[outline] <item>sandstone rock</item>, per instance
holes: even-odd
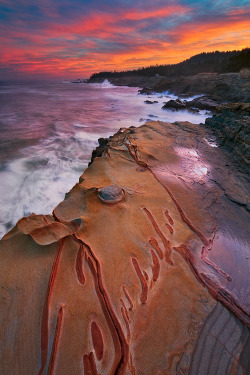
[[[108,151],[95,159],[63,201],[55,209],[52,215],[33,215],[20,221],[0,242],[0,337],[1,341],[0,362],[0,375],[53,374],[57,375],[138,374],[142,375],[213,374],[228,375],[229,373],[246,374],[250,372],[249,355],[250,346],[249,333],[249,282],[248,278],[249,234],[246,224],[249,219],[248,187],[245,175],[235,169],[235,165],[223,150],[211,147],[206,140],[210,134],[206,127],[187,123],[167,124],[159,121],[148,123],[140,128],[122,129],[108,141]],[[123,190],[123,199],[113,204],[105,204],[105,199],[120,197]]]

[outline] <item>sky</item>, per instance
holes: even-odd
[[[201,52],[222,51],[238,49],[249,47],[250,33],[250,0],[176,0],[55,0],[0,0],[0,79],[45,78],[80,78],[87,77],[94,72],[132,69],[157,64],[168,64],[177,63]]]

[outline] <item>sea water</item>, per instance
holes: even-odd
[[[186,111],[175,112],[162,109],[164,102],[176,97],[167,93],[148,95],[138,95],[138,88],[112,86],[107,80],[100,84],[78,84],[65,81],[61,82],[25,82],[13,83],[1,82],[0,88],[0,239],[21,217],[29,215],[33,212],[37,214],[50,214],[55,206],[64,198],[65,193],[71,189],[78,180],[90,160],[92,151],[98,144],[98,138],[110,136],[122,127],[139,126],[147,121],[158,120],[170,122],[179,121],[189,121],[195,123],[203,123],[208,115],[204,110],[197,114],[192,114]],[[157,103],[145,104],[146,100]]]

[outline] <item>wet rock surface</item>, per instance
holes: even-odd
[[[122,200],[124,196],[124,192],[123,192],[122,188],[116,185],[112,185],[99,189],[99,193],[98,193],[101,200],[107,203],[116,203]]]
[[[169,109],[168,108],[177,110],[182,109],[186,109],[186,104],[179,99],[175,100],[172,99],[165,103],[163,107],[161,108],[165,109]]]
[[[187,102],[186,103],[187,108],[195,108],[207,110],[216,110],[217,107],[219,103],[211,97],[207,96],[202,96],[197,98],[196,98],[191,101]]]
[[[33,215],[20,221],[0,242],[0,296],[1,300],[0,315],[1,331],[0,374],[53,374],[88,374],[193,375],[236,374],[247,375],[250,371],[249,355],[250,339],[249,261],[250,257],[248,224],[249,220],[249,185],[245,173],[239,170],[228,153],[218,147],[212,147],[209,141],[213,133],[209,127],[177,122],[172,124],[157,121],[148,123],[138,128],[123,129],[114,135],[100,157],[96,157],[64,200],[55,209],[52,215]],[[115,204],[106,204],[99,198],[116,198],[123,190],[126,196]]]
[[[212,97],[206,96],[201,96],[199,97],[194,99],[190,101],[177,99],[175,100],[172,99],[165,103],[163,107],[162,106],[163,109],[184,110],[194,111],[199,109],[204,110],[206,110],[215,111],[219,105],[219,102],[215,101]]]

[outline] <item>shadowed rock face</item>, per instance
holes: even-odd
[[[223,151],[209,145],[209,134],[205,128],[187,123],[170,124],[159,122],[151,122],[139,128],[123,130],[112,137],[101,157],[97,157],[80,178],[80,182],[54,210],[53,215],[33,215],[20,221],[1,241],[0,261],[1,303],[0,316],[1,326],[0,374],[66,374],[132,374],[149,375],[174,374],[209,375],[248,374],[250,370],[249,357],[250,344],[249,327],[249,262],[248,232],[246,224],[249,220],[246,180],[244,174],[236,171],[234,165]]]
[[[207,126],[214,131],[221,146],[227,148],[234,156],[238,161],[241,168],[245,170],[249,175],[250,169],[249,167],[250,163],[250,103],[231,103],[220,106],[216,109],[218,113],[211,118],[206,118],[206,126]]]

